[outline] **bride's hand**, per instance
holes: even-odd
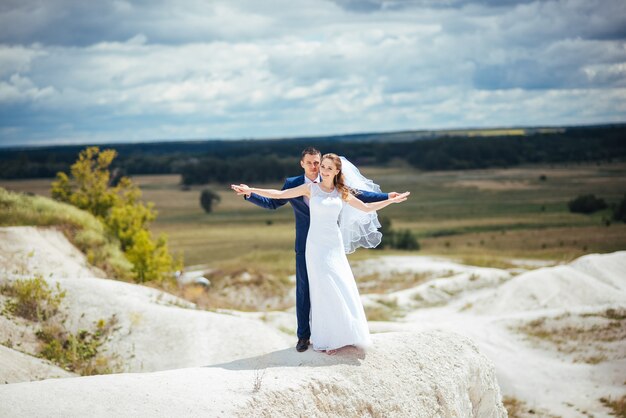
[[[243,184],[238,184],[240,185],[231,185],[231,189],[232,189],[239,195],[245,195],[249,197],[251,193],[250,189],[247,185]]]
[[[410,192],[404,192],[404,193],[397,194],[399,193],[395,193],[395,196],[391,197],[390,195],[389,200],[392,201],[394,203],[400,203],[406,201],[408,197],[410,194]]]

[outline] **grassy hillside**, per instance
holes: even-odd
[[[590,215],[569,213],[566,202],[581,194],[594,193],[611,204],[621,199],[626,188],[626,163],[580,165],[529,166],[512,169],[495,169],[422,172],[402,165],[392,168],[365,168],[364,173],[379,182],[385,191],[411,191],[412,195],[407,202],[384,209],[378,214],[392,219],[392,228],[409,229],[417,235],[422,245],[421,254],[448,255],[463,258],[493,260],[522,257],[567,261],[589,252],[610,252],[626,248],[626,224],[613,222],[608,227],[603,221],[611,216],[609,209]],[[199,192],[204,187],[196,186],[187,191],[179,189],[179,176],[138,176],[133,179],[142,187],[145,199],[155,202],[160,217],[151,227],[158,232],[167,232],[173,250],[184,250],[187,265],[235,263],[242,259],[292,269],[294,229],[292,209],[288,206],[275,211],[264,210],[246,202],[229,190],[227,184],[214,184],[209,187],[220,194],[222,200],[213,213],[205,215],[199,204]],[[391,253],[387,251],[363,250],[350,257],[355,259]],[[279,183],[254,185],[262,187],[280,187]]]
[[[119,243],[106,232],[102,223],[91,214],[70,205],[58,202],[46,197],[16,192],[12,192],[0,187],[0,226],[33,226],[54,227],[61,230],[68,239],[77,247],[86,254],[90,263],[104,270],[108,277],[122,279],[129,279],[132,265],[128,262],[120,250]]]
[[[359,250],[348,257],[352,262],[381,255],[416,254],[450,256],[470,264],[493,267],[511,267],[513,258],[532,258],[567,262],[583,254],[626,250],[626,223],[607,222],[611,215],[609,209],[590,215],[569,213],[567,202],[578,195],[592,193],[612,204],[620,200],[626,190],[626,163],[537,165],[506,169],[439,171],[418,171],[396,160],[390,167],[365,167],[363,173],[376,180],[385,191],[412,191],[411,198],[407,202],[384,209],[378,214],[391,219],[393,229],[408,229],[418,237],[422,249],[417,252],[386,250]],[[210,268],[211,291],[207,293],[188,288],[180,295],[207,308],[225,307],[247,310],[281,309],[289,304],[290,287],[289,276],[295,273],[293,213],[289,205],[274,211],[265,210],[246,202],[231,191],[228,184],[210,184],[210,188],[220,194],[221,200],[212,213],[205,213],[198,202],[203,185],[181,188],[179,175],[133,176],[133,181],[140,186],[145,200],[154,202],[159,214],[151,229],[155,234],[166,233],[173,253],[183,252],[186,266],[204,265]],[[0,225],[54,225],[62,229],[71,241],[88,254],[95,264],[109,271],[129,269],[115,243],[108,238],[95,218],[75,208],[40,197],[0,191]],[[12,190],[49,195],[51,179],[1,181],[0,185]],[[279,188],[282,183],[254,184],[254,186]],[[365,276],[356,278],[360,282],[369,279]]]
[[[385,191],[412,191],[411,198],[405,203],[384,209],[379,215],[391,218],[393,229],[408,229],[417,235],[421,245],[419,253],[457,257],[476,264],[498,265],[511,258],[534,258],[568,261],[586,253],[597,252],[603,253],[626,249],[626,224],[612,222],[608,227],[604,221],[610,217],[610,209],[588,215],[570,213],[566,205],[569,200],[581,194],[593,193],[612,204],[621,199],[626,189],[626,163],[534,165],[508,169],[459,170],[455,171],[420,171],[398,162],[388,167],[365,167],[364,174],[376,180]],[[290,205],[275,211],[265,210],[246,202],[231,191],[228,184],[213,184],[209,186],[222,197],[212,214],[205,214],[199,203],[199,195],[204,186],[193,186],[187,190],[181,189],[179,175],[133,176],[133,180],[141,187],[144,200],[154,202],[160,215],[150,228],[156,233],[167,232],[172,252],[183,251],[186,265],[206,264],[224,270],[246,267],[283,276],[296,270],[293,259],[294,221]],[[43,194],[49,193],[50,180],[1,181],[0,185],[11,189]],[[350,256],[354,260],[385,254],[411,254],[407,252],[361,250]],[[281,183],[253,184],[262,187],[281,187]],[[295,166],[294,175],[300,171]]]

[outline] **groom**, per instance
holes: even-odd
[[[247,194],[239,193],[244,195],[244,199],[266,209],[276,209],[284,205],[288,202],[292,205],[295,214],[296,224],[296,239],[295,243],[296,261],[296,312],[298,325],[297,330],[298,341],[296,347],[298,352],[306,351],[310,343],[309,339],[311,334],[309,322],[310,316],[310,306],[309,287],[305,256],[305,248],[310,221],[309,204],[308,200],[305,196],[289,199],[271,199],[260,196],[254,193]],[[306,183],[320,182],[319,169],[321,162],[321,153],[313,147],[309,147],[302,151],[300,164],[304,171],[303,175],[287,178],[281,190],[290,189]],[[385,200],[392,197],[398,193],[377,193],[361,191],[358,198],[367,203]]]

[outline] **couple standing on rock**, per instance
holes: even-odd
[[[377,185],[360,174],[357,168],[344,158],[333,154],[322,155],[317,149],[309,147],[302,152],[300,164],[304,170],[304,175],[288,178],[281,190],[252,188],[244,184],[230,186],[240,195],[250,202],[267,209],[276,209],[289,202],[293,207],[296,219],[296,276],[297,352],[306,351],[312,340],[314,350],[333,354],[341,347],[352,345],[363,348],[371,343],[367,322],[356,284],[346,256],[359,247],[372,248],[379,244],[382,236],[377,230],[380,226],[375,211],[394,203],[404,202],[410,193],[382,193]]]

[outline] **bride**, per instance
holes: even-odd
[[[230,187],[239,193],[255,193],[261,196],[277,199],[286,199],[306,196],[309,200],[311,220],[306,243],[306,265],[308,270],[311,305],[311,340],[314,350],[334,354],[339,348],[350,345],[364,348],[371,343],[367,322],[356,284],[346,256],[360,246],[372,248],[380,243],[381,234],[375,229],[380,226],[374,212],[391,204],[405,201],[411,192],[406,192],[380,202],[365,203],[358,199],[355,189],[366,190],[379,187],[360,175],[359,171],[346,159],[331,153],[323,155],[320,167],[321,183],[310,183],[286,190],[260,189],[237,184]]]

